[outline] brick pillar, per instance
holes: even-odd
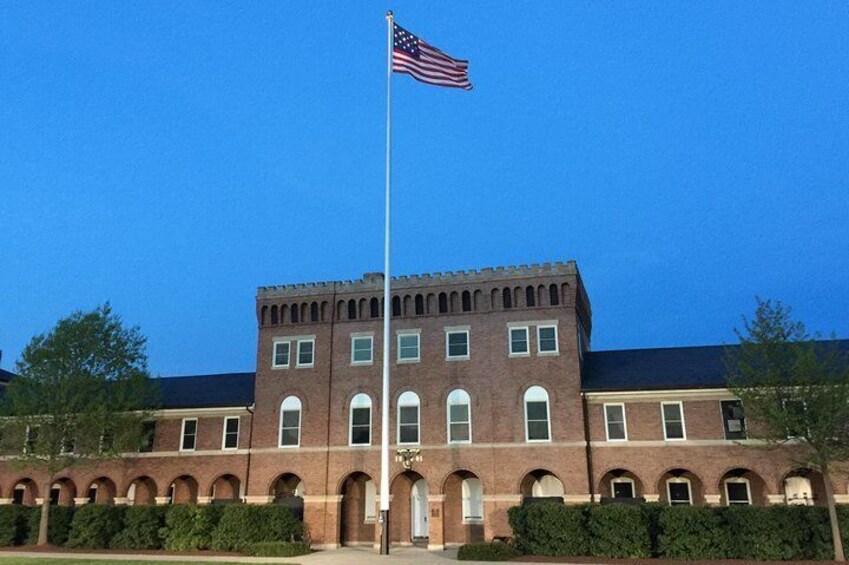
[[[522,495],[517,494],[515,495],[483,495],[484,509],[484,541],[490,541],[497,536],[512,536],[512,532],[508,522],[507,512],[510,508],[521,504],[522,499]]]
[[[440,494],[438,495],[428,495],[428,550],[445,550],[444,531],[444,505],[445,495]]]
[[[337,549],[341,544],[340,536],[342,495],[318,495],[314,496],[306,495],[304,499],[304,522],[314,547],[321,549]]]

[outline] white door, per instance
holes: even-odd
[[[411,506],[412,538],[428,538],[428,524],[427,520],[428,510],[428,490],[427,485],[424,479],[419,479],[413,486],[411,490]]]

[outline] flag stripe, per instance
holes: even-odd
[[[418,80],[423,83],[440,86],[449,87],[459,88],[467,90],[471,90],[471,84],[467,82],[464,84],[457,83],[455,82],[441,81],[429,79],[424,79],[417,76],[412,72],[408,70],[400,70],[396,69],[394,72],[402,74],[407,74]]]
[[[460,78],[467,77],[467,73],[453,69],[446,69],[437,65],[434,65],[428,62],[417,61],[408,57],[405,53],[396,51],[393,66],[404,65],[420,68],[425,71],[429,71],[435,73],[439,73]]]
[[[472,88],[468,75],[469,61],[453,58],[435,47],[428,44],[416,36],[408,32],[396,24],[393,24],[394,43],[392,54],[392,71],[410,75],[415,79],[425,83],[440,86],[462,88],[468,90]]]

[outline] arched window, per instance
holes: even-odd
[[[544,388],[537,386],[531,386],[524,395],[526,428],[526,441],[550,441],[549,399],[547,392]]]
[[[423,295],[419,294],[415,296],[415,315],[424,315],[425,311],[424,310],[424,299]]]
[[[398,398],[397,433],[397,442],[400,444],[418,444],[420,441],[420,401],[418,395],[410,391],[406,391]]]
[[[670,505],[692,505],[692,494],[691,483],[689,479],[684,477],[674,477],[667,480],[667,500]]]
[[[565,491],[561,481],[555,476],[551,474],[543,474],[536,479],[532,484],[531,493],[533,497],[560,497],[564,495]]]
[[[510,288],[504,288],[502,295],[503,299],[503,308],[508,309],[512,308],[511,292]]]
[[[380,308],[378,299],[374,296],[370,301],[370,314],[371,318],[378,318],[380,315]]]
[[[558,288],[556,284],[551,284],[549,288],[550,300],[550,306],[558,306],[560,302],[559,297],[559,293]]]
[[[301,407],[301,403],[300,399],[294,396],[289,396],[282,401],[280,412],[280,424],[279,447],[298,447],[300,442]]]
[[[273,305],[271,308],[270,320],[272,325],[276,325],[278,322],[278,309],[277,305]]]
[[[439,313],[448,313],[448,299],[447,294],[443,292],[439,294],[438,299],[438,309]]]
[[[319,307],[317,302],[312,302],[310,306],[310,318],[311,322],[319,322]]]
[[[349,439],[350,445],[371,445],[371,411],[372,403],[370,397],[363,393],[359,393],[351,399],[349,418],[350,422]]]
[[[462,480],[462,522],[466,524],[482,523],[483,519],[483,499],[482,484],[479,478],[473,477]]]
[[[352,320],[356,319],[357,315],[357,311],[356,302],[354,299],[350,299],[347,304],[347,312],[348,320]]]
[[[395,296],[392,300],[392,316],[397,317],[401,316],[401,300],[399,296]]]
[[[455,389],[447,396],[447,434],[449,443],[469,443],[472,441],[471,428],[470,405],[470,398],[467,392],[461,389]]]
[[[534,307],[536,304],[536,300],[534,288],[533,286],[527,286],[525,290],[526,302],[526,307]]]
[[[751,505],[752,503],[750,483],[748,479],[740,477],[733,477],[726,480],[724,484],[725,487],[726,501],[728,505]]]
[[[265,326],[266,324],[268,312],[268,307],[264,305],[261,309],[261,311],[260,322],[261,326]]]
[[[461,302],[462,312],[468,312],[472,310],[471,295],[470,291],[463,291],[462,294]]]
[[[291,322],[294,323],[299,323],[299,309],[297,304],[296,304],[291,307]]]

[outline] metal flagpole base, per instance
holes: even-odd
[[[379,521],[381,526],[380,549],[380,555],[389,555],[389,510],[380,510]]]

